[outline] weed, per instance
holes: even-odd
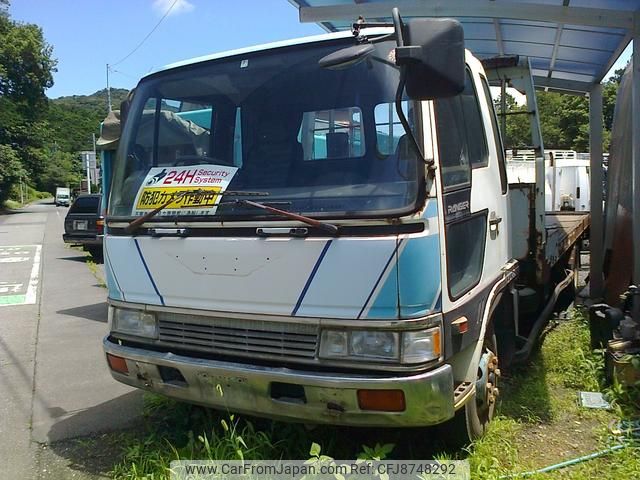
[[[492,480],[588,454],[616,443],[608,428],[608,424],[639,413],[632,403],[634,390],[611,387],[608,392],[618,409],[614,412],[585,410],[577,404],[577,390],[601,390],[603,383],[602,352],[590,352],[588,329],[582,312],[573,311],[573,318],[550,331],[529,365],[516,371],[502,383],[503,400],[486,435],[463,451],[445,451],[434,456],[439,460],[469,459],[473,480]],[[139,434],[127,433],[118,440],[124,447],[124,459],[112,470],[115,479],[168,479],[168,466],[173,459],[303,459],[331,462],[335,458],[385,459],[392,455],[399,459],[432,457],[435,449],[424,444],[437,444],[438,439],[424,429],[416,430],[383,431],[374,429],[347,429],[340,427],[319,427],[310,431],[300,425],[250,418],[193,406],[155,395],[146,395],[144,402],[144,427]],[[636,449],[628,448],[588,462],[542,475],[527,477],[533,479],[586,480],[592,478],[623,480],[640,478],[640,457]]]
[[[96,279],[99,287],[103,288],[107,288],[107,286],[102,275],[102,273],[99,268],[97,263],[89,257],[87,257],[86,262],[88,268],[91,273]]]

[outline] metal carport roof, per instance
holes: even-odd
[[[457,18],[464,26],[466,46],[479,58],[501,55],[519,55],[529,57],[535,86],[574,92],[590,92],[595,84],[599,84],[637,32],[640,31],[639,24],[640,0],[396,0],[290,0],[300,11],[300,19],[304,22],[316,22],[329,31],[348,29],[360,14],[370,21],[389,20],[392,7],[398,6],[403,17],[421,16]]]

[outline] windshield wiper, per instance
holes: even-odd
[[[160,212],[166,208],[172,203],[189,194],[202,194],[207,192],[204,190],[201,189],[197,190],[187,190],[177,194],[173,194],[168,201],[146,214],[131,221],[125,228],[125,233],[132,233],[138,229],[142,224],[154,217]],[[230,191],[226,191],[221,194],[223,196],[268,196],[269,192]]]
[[[265,204],[248,200],[236,200],[232,203],[251,206],[257,208],[301,222],[320,229],[333,235],[337,234],[338,230],[338,227],[332,224],[324,222],[288,211],[279,209]]]

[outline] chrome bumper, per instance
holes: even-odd
[[[188,402],[225,410],[287,421],[357,426],[407,427],[432,425],[444,422],[454,416],[454,394],[452,370],[449,364],[412,376],[373,376],[304,371],[280,367],[268,367],[193,358],[118,345],[105,337],[103,341],[104,352],[125,358],[129,375],[111,371],[112,376],[120,382]],[[404,392],[406,409],[401,412],[385,412],[359,409],[357,392],[361,389],[379,389],[400,390]],[[271,385],[275,382],[304,388],[304,398],[273,398]],[[158,366],[173,368],[179,371],[185,381],[163,380]]]

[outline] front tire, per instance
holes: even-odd
[[[484,340],[482,355],[478,367],[478,372],[475,392],[467,401],[465,405],[456,412],[454,418],[443,424],[441,431],[447,445],[458,448],[464,447],[485,434],[491,421],[494,416],[497,397],[499,393],[497,385],[500,374],[498,367],[498,360],[495,335],[493,334]]]

